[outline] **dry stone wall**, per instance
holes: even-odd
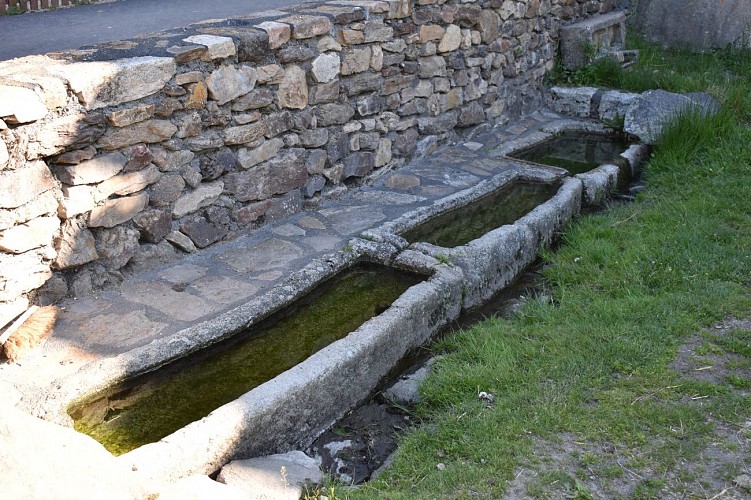
[[[209,22],[128,41],[110,43],[82,50],[0,62],[0,327],[33,302],[50,303],[67,295],[80,296],[121,280],[124,274],[148,268],[235,236],[340,193],[383,168],[398,166],[415,155],[426,154],[468,128],[509,119],[540,105],[543,74],[553,66],[560,24],[612,10],[616,0],[344,0],[301,5],[284,11],[272,11],[241,18]]]

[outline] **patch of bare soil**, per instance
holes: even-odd
[[[533,456],[529,463],[517,470],[517,476],[507,487],[505,498],[570,498],[593,499],[644,498],[675,499],[751,499],[751,419],[739,424],[723,420],[706,411],[706,422],[712,430],[690,459],[665,457],[655,460],[665,448],[665,438],[655,437],[639,448],[612,443],[581,442],[574,434],[560,434],[554,439],[535,438]],[[671,367],[687,380],[718,385],[739,396],[747,396],[751,385],[751,358],[721,347],[725,338],[737,331],[751,331],[751,320],[728,319],[691,337],[680,349]],[[683,403],[704,407],[710,403],[709,397],[697,395],[684,397]],[[685,430],[675,429],[678,436]]]
[[[384,464],[396,449],[399,436],[411,425],[410,417],[398,409],[373,401],[354,410],[317,438],[308,451],[309,455],[320,458],[322,469],[345,484],[359,484],[369,479],[373,473]]]
[[[745,363],[745,357],[717,347],[711,340],[714,338],[721,339],[733,331],[740,330],[751,331],[751,320],[726,319],[701,333],[692,336],[679,350],[678,355],[671,367],[689,380],[712,383],[718,385],[723,385],[737,377],[751,381],[751,363]]]

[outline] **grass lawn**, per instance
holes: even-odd
[[[549,296],[529,302],[512,320],[491,319],[454,335],[434,347],[442,356],[422,389],[424,401],[415,411],[423,423],[405,434],[393,465],[377,480],[353,490],[336,487],[322,492],[332,498],[497,498],[502,496],[552,498],[713,498],[751,495],[751,365],[751,211],[751,55],[734,50],[696,56],[678,51],[663,51],[641,44],[642,61],[628,72],[606,62],[578,74],[556,73],[558,80],[632,90],[709,91],[723,103],[723,110],[714,117],[684,116],[666,135],[644,171],[647,188],[634,203],[614,205],[600,213],[579,218],[566,229],[559,249],[544,254]],[[492,406],[477,398],[480,390],[495,395]]]

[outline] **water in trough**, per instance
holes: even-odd
[[[511,182],[472,203],[447,211],[405,232],[402,236],[410,242],[427,242],[442,247],[451,248],[465,244],[500,226],[512,223],[552,197],[560,188],[560,181],[552,182],[538,182],[521,180]]]
[[[303,299],[231,338],[153,371],[118,384],[68,408],[76,430],[94,437],[112,453],[118,455],[162,438],[198,419],[294,366],[331,343],[344,337],[369,319],[381,313],[409,287],[421,281],[424,277],[382,266],[362,264],[327,281]]]
[[[559,167],[568,170],[573,175],[587,172],[604,164],[614,164],[619,165],[626,160],[619,155],[628,149],[629,143],[623,135],[615,134],[589,133],[574,131],[568,131],[560,134],[529,148],[513,153],[510,157],[541,164]]]

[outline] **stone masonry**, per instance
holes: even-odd
[[[543,76],[553,66],[560,26],[613,10],[616,0],[337,0],[206,23],[103,46],[0,63],[0,329],[33,303],[52,303],[66,296],[85,296],[102,287],[116,286],[125,276],[250,232],[262,225],[344,193],[349,188],[455,139],[462,130],[505,122],[541,105]]]

